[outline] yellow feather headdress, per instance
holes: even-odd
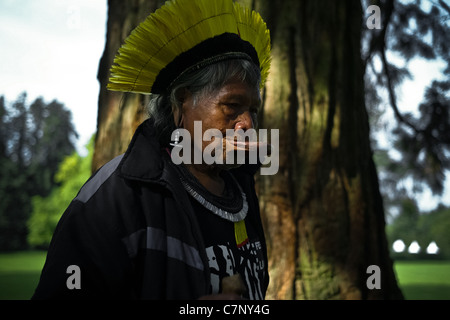
[[[162,7],[151,14],[133,31],[119,50],[114,60],[108,86],[109,90],[148,94],[153,93],[162,93],[182,74],[225,59],[242,58],[252,61],[260,67],[261,73],[261,87],[267,78],[270,66],[270,35],[265,23],[259,14],[229,0],[172,0],[166,2]]]

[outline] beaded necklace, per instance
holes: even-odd
[[[248,242],[248,237],[245,224],[245,219],[248,212],[248,204],[246,196],[241,187],[232,174],[224,170],[222,177],[224,178],[226,187],[226,193],[231,194],[231,196],[219,197],[215,196],[205,189],[183,164],[179,165],[175,165],[184,189],[198,202],[209,211],[218,216],[226,220],[234,223],[234,227],[236,243],[239,248]]]

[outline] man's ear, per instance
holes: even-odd
[[[173,106],[172,109],[173,116],[175,127],[180,128],[182,124],[182,117],[183,119],[181,107]]]
[[[185,102],[188,98],[192,96],[192,95],[189,90],[185,89],[179,93],[177,94],[177,98],[179,107],[177,106],[172,106],[172,111],[174,119],[175,126],[178,128],[182,127],[184,118],[183,116],[183,112],[185,107]]]

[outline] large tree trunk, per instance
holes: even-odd
[[[359,1],[339,1],[287,0],[281,1],[257,0],[257,7],[266,20],[271,31],[273,49],[271,75],[265,90],[263,127],[280,128],[280,172],[274,176],[261,176],[259,180],[259,193],[269,248],[271,284],[268,297],[278,299],[345,299],[402,298],[393,270],[387,247],[383,206],[369,140],[369,123],[364,101],[363,66],[360,55],[362,9]],[[367,268],[371,265],[378,265],[381,271],[381,289],[369,289],[366,284],[368,277]]]
[[[106,42],[105,49],[99,65],[98,78],[100,86],[98,109],[97,130],[92,167],[93,172],[115,156],[125,151],[137,126],[145,119],[144,107],[148,102],[148,96],[136,94],[125,94],[118,92],[108,91],[106,88],[110,74],[110,68],[117,52],[124,40],[130,33],[140,22],[144,21],[146,17],[165,2],[162,0],[108,0],[108,16]]]
[[[268,245],[271,282],[267,298],[280,299],[340,299],[401,298],[389,256],[386,239],[383,206],[369,140],[369,124],[364,102],[363,67],[360,56],[360,50],[362,9],[359,1],[267,0],[253,0],[255,7],[263,16],[271,30],[273,49],[271,74],[264,92],[264,110],[261,118],[263,127],[280,130],[280,170],[275,176],[258,176],[258,189]],[[147,99],[140,95],[127,95],[106,91],[106,85],[112,60],[120,45],[130,31],[163,1],[132,1],[110,0],[107,41],[99,72],[101,90],[99,99],[98,130],[93,165],[94,170],[116,155],[124,151],[136,127],[144,118],[142,108]],[[378,265],[381,271],[381,289],[370,290],[366,285],[369,265]]]

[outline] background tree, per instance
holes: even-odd
[[[266,86],[263,126],[273,128],[288,128],[280,131],[280,171],[275,177],[260,177],[260,197],[269,245],[271,272],[271,295],[276,298],[333,299],[401,298],[401,294],[395,280],[384,231],[385,224],[382,198],[380,194],[376,169],[372,159],[368,116],[365,105],[364,86],[364,64],[361,58],[362,29],[365,25],[361,4],[357,1],[336,2],[310,1],[286,1],[278,2],[256,1],[271,30],[273,49],[272,79]],[[367,267],[374,264],[379,266],[383,273],[381,290],[370,290],[366,287]]]
[[[412,242],[418,239],[420,231],[419,230],[418,223],[420,215],[419,209],[415,201],[412,199],[403,198],[401,202],[401,212],[395,219],[392,224],[389,225],[387,229],[387,233],[391,243],[399,239],[403,241],[407,246]]]
[[[440,205],[436,209],[426,213],[421,214],[414,199],[404,199],[401,200],[400,213],[394,219],[392,223],[387,228],[387,232],[389,243],[399,240],[403,241],[405,245],[405,250],[400,252],[392,252],[391,254],[394,259],[450,259],[450,237],[448,233],[450,226],[450,208]],[[417,241],[420,247],[419,253],[415,254],[408,253],[408,248],[413,241]],[[433,241],[440,250],[434,254],[430,254],[426,249]]]
[[[399,121],[398,144],[412,148],[399,148],[412,165],[432,171],[432,175],[413,175],[423,181],[442,181],[442,172],[447,164],[444,151],[435,146],[446,142],[447,125],[432,115],[444,115],[446,82],[437,82],[432,85],[421,110],[427,114],[426,121],[414,121],[409,115],[401,115],[396,104],[395,89],[407,72],[388,63],[386,57],[387,50],[403,50],[405,32],[415,33],[408,29],[409,16],[433,24],[432,28],[418,23],[422,33],[427,28],[431,32],[446,31],[436,24],[436,8],[430,16],[417,4],[398,5],[390,0],[377,2],[381,9],[381,30],[366,30],[365,9],[369,3],[356,1],[338,1],[286,0],[282,1],[254,0],[245,2],[261,12],[271,31],[273,50],[273,60],[270,78],[264,91],[264,104],[260,122],[266,128],[280,129],[280,171],[276,176],[258,176],[258,190],[268,243],[271,281],[267,297],[281,299],[338,299],[402,298],[393,271],[385,234],[384,212],[377,171],[373,159],[369,119],[380,108],[372,108],[383,99],[374,88],[388,88],[390,102]],[[98,73],[101,86],[99,102],[98,133],[94,154],[93,169],[97,168],[117,154],[124,152],[134,130],[144,117],[142,107],[147,101],[144,96],[109,92],[105,89],[113,57],[129,32],[164,1],[130,1],[125,3],[115,0],[109,0],[107,42]],[[426,57],[446,55],[445,39],[450,33],[443,32],[447,34],[426,49],[419,37],[407,37],[409,46]],[[366,287],[367,267],[374,264],[382,269],[381,290],[370,290]],[[377,58],[381,60],[383,69],[372,68]],[[423,161],[424,166],[417,166],[417,161]]]
[[[32,212],[30,217],[27,222],[29,232],[27,238],[29,245],[34,248],[46,249],[50,243],[53,234],[60,217],[81,188],[91,175],[91,169],[94,137],[93,136],[87,146],[88,154],[85,156],[80,156],[76,150],[59,164],[54,180],[58,185],[45,197],[38,195],[32,197]]]
[[[439,207],[428,214],[423,215],[419,218],[418,225],[418,229],[420,230],[420,234],[419,243],[424,250],[433,240],[437,243],[439,247],[438,257],[444,259],[450,259],[450,237],[448,233],[450,226],[450,208],[442,206],[437,206]]]
[[[108,12],[107,31],[105,49],[100,62],[98,74],[98,79],[100,83],[99,104],[98,111],[97,132],[92,166],[93,172],[115,156],[125,151],[137,126],[145,119],[144,107],[148,102],[148,96],[133,94],[123,94],[119,92],[108,91],[106,88],[110,74],[109,70],[112,64],[117,51],[131,31],[151,13],[163,4],[165,0],[133,0],[129,1],[115,0],[108,0]]]
[[[47,195],[56,184],[54,177],[60,163],[65,156],[73,152],[74,148],[74,139],[77,135],[72,124],[71,112],[56,100],[46,104],[40,97],[28,106],[26,99],[26,93],[22,93],[10,106],[6,104],[4,97],[0,97],[0,239],[0,246],[1,250],[10,249],[23,249],[27,247],[27,227],[26,223],[31,211],[31,197],[35,195]]]
[[[442,206],[432,212],[420,213],[416,203],[416,195],[427,189],[437,196],[442,196],[445,176],[449,169],[450,116],[447,109],[450,104],[450,49],[450,7],[443,1],[382,1],[384,22],[383,28],[365,33],[366,47],[363,54],[366,64],[366,100],[372,116],[375,131],[384,131],[391,143],[390,149],[383,149],[373,140],[377,166],[382,171],[381,184],[388,215],[393,224],[388,228],[390,243],[398,239],[403,240],[408,247],[413,238],[418,241],[422,249],[420,254],[412,255],[407,252],[393,253],[395,258],[433,258],[424,251],[431,241],[436,241],[441,249],[438,255],[433,257],[442,258],[447,257],[449,237],[442,237],[437,221],[443,226],[449,225],[450,213]],[[419,105],[405,106],[410,109],[415,108],[417,112],[402,112],[398,102],[400,94],[408,96],[409,92],[399,92],[398,89],[405,79],[413,79],[409,62],[416,59],[425,59],[443,66],[441,71],[434,74],[435,78],[424,91],[423,100]],[[385,106],[391,109],[391,113],[395,119],[379,120],[379,116],[388,111]]]
[[[383,194],[390,205],[401,206],[402,200],[395,201],[400,198],[408,197],[408,190],[404,186],[407,179],[413,182],[413,192],[421,192],[426,186],[436,195],[442,195],[446,171],[450,170],[450,116],[448,108],[450,104],[450,7],[443,1],[405,1],[378,1],[382,7],[383,17],[382,29],[365,31],[366,48],[363,53],[363,58],[366,64],[366,89],[368,108],[373,114],[377,112],[381,114],[385,112],[384,105],[391,108],[396,121],[382,121],[380,126],[389,128],[393,148],[400,157],[394,159],[387,150],[377,150],[379,168],[384,171],[383,180]],[[410,112],[403,114],[398,105],[398,88],[404,80],[413,77],[407,63],[416,58],[426,59],[432,61],[440,61],[444,67],[441,75],[436,74],[436,79],[426,88],[423,100],[417,107],[417,115]],[[388,104],[383,103],[383,92],[386,88]],[[389,61],[389,54],[396,57],[396,61]]]

